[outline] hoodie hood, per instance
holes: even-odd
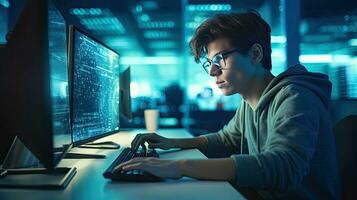
[[[263,110],[266,104],[269,103],[280,90],[282,87],[292,84],[296,84],[300,86],[304,87],[310,90],[316,94],[320,99],[327,109],[329,105],[331,93],[331,88],[332,84],[328,79],[327,75],[319,73],[308,72],[304,66],[298,64],[289,68],[284,72],[280,74],[272,80],[263,92],[261,97],[258,103],[256,111],[260,111]]]

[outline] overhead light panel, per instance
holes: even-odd
[[[96,33],[101,34],[122,34],[126,33],[126,31],[124,27],[118,18],[114,16],[110,10],[109,9],[91,8],[72,8],[71,10],[70,8],[70,13],[78,17],[81,24],[85,26],[88,29]]]
[[[148,31],[144,31],[144,38],[149,39],[155,39],[166,38],[170,38],[172,36],[168,31],[154,30],[146,30]]]
[[[137,5],[135,8],[135,10],[137,13],[141,13],[143,10],[142,6],[141,5]]]
[[[153,55],[156,56],[178,56],[178,53],[176,51],[164,50],[157,50],[159,51],[155,51]]]
[[[158,3],[155,1],[142,1],[141,3],[142,7],[146,10],[156,10],[158,7]]]
[[[188,11],[231,11],[232,7],[230,4],[195,4],[193,5],[188,5],[187,8]]]
[[[150,19],[149,15],[145,14],[143,14],[139,16],[140,21],[145,22],[151,21],[150,20]]]
[[[129,37],[105,37],[104,40],[105,44],[116,49],[130,49],[139,48],[138,43],[135,38]]]
[[[202,22],[188,22],[185,24],[186,28],[192,29],[196,29],[201,23]]]
[[[149,47],[153,49],[168,49],[175,48],[176,46],[176,42],[174,41],[154,41],[149,43]]]
[[[151,22],[141,23],[139,24],[139,28],[146,29],[151,29],[155,28],[153,29],[168,28],[174,28],[175,26],[175,22],[173,21],[149,21]]]
[[[71,8],[70,10],[70,14],[78,16],[97,16],[102,14],[102,9],[100,8]]]

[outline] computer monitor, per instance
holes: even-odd
[[[69,54],[70,56],[69,63],[71,75],[70,76],[71,89],[72,131],[72,141],[74,146],[78,146],[95,140],[108,135],[119,131],[119,109],[120,94],[119,89],[119,54],[107,46],[88,34],[74,26],[69,26]]]
[[[2,97],[7,117],[7,125],[6,130],[8,134],[14,134],[22,142],[14,142],[9,151],[2,166],[8,169],[26,167],[29,160],[17,160],[22,156],[18,155],[23,152],[21,145],[34,155],[44,167],[52,172],[59,172],[56,166],[71,145],[68,81],[67,56],[67,48],[66,37],[67,33],[65,20],[60,12],[51,1],[45,0],[29,0],[23,10],[16,24],[11,32],[6,49],[5,63],[1,72],[1,78],[6,87],[2,87]],[[2,177],[0,186],[18,186],[16,181],[6,182],[6,178]],[[61,171],[65,174],[64,179],[69,181],[74,174],[73,169]],[[37,182],[27,182],[29,187],[38,184]],[[62,187],[63,185],[60,180],[57,186]],[[69,176],[65,175],[68,171],[72,174]],[[25,154],[26,158],[30,154]],[[50,180],[49,175],[47,180]]]
[[[125,118],[126,120],[130,122],[132,119],[131,103],[130,88],[130,83],[131,77],[130,70],[130,66],[126,66],[128,67],[123,67],[123,68],[120,74],[120,100],[121,98],[120,107],[120,113],[121,117]]]
[[[51,1],[43,0],[29,0],[14,28],[11,33],[7,46],[5,62],[6,71],[4,77],[7,87],[4,97],[10,112],[8,113],[11,125],[10,131],[17,135],[27,147],[39,160],[46,168],[54,168],[60,159],[62,154],[71,143],[69,101],[68,83],[66,29],[66,23],[59,10],[58,11]]]

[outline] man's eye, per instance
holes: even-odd
[[[215,57],[213,61],[214,63],[219,64],[222,59],[220,58],[222,57]]]

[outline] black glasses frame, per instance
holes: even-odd
[[[215,70],[222,70],[224,67],[226,63],[225,62],[225,58],[230,54],[234,52],[239,52],[239,49],[237,48],[227,51],[225,51],[218,53],[211,59],[210,59],[206,57],[202,57],[201,60],[203,59],[203,61],[201,61],[203,69],[205,70],[207,74],[209,74],[211,70],[212,64],[216,66],[218,68]],[[222,66],[221,62],[223,61],[224,66]]]

